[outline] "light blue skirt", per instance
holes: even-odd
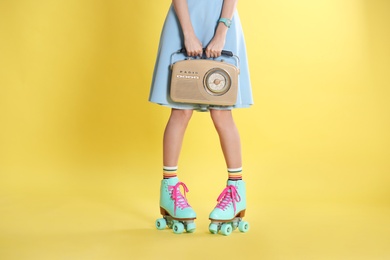
[[[227,109],[248,107],[253,104],[253,100],[252,95],[245,42],[239,17],[237,11],[234,15],[231,26],[228,31],[225,44],[224,49],[232,52],[239,57],[240,62],[239,65],[240,70],[237,101],[235,105],[230,107],[214,106],[179,103],[172,101],[169,94],[171,55],[177,51],[184,47],[182,31],[178,19],[174,10],[173,5],[171,5],[162,30],[150,93],[149,101],[155,103],[173,108],[182,109],[191,109],[205,111],[211,108],[216,109]],[[222,10],[223,0],[187,0],[191,19],[196,35],[205,49],[214,35],[217,24]],[[226,62],[234,64],[237,63],[233,58],[221,57]],[[174,56],[175,61],[185,59],[185,54],[179,54]]]

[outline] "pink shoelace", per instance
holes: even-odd
[[[217,208],[224,210],[227,209],[225,208],[231,204],[229,203],[233,203],[234,213],[236,213],[236,202],[240,202],[241,201],[241,197],[240,197],[236,188],[234,185],[229,185],[224,189],[217,199],[218,203],[216,207]]]
[[[177,207],[181,208],[182,209],[189,207],[190,207],[186,199],[186,192],[188,192],[189,191],[186,185],[182,182],[178,182],[176,185],[172,186],[168,186],[168,188],[171,193],[172,198],[174,201],[174,213],[176,216],[176,211]],[[182,186],[184,190],[184,198],[180,191],[180,186]]]

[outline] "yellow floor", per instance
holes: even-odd
[[[289,200],[283,202],[258,189],[254,183],[254,176],[247,176],[248,190],[248,206],[246,219],[250,224],[250,231],[242,234],[237,230],[227,237],[220,235],[213,235],[208,232],[208,213],[213,206],[221,185],[204,185],[190,177],[187,183],[191,191],[187,194],[198,215],[196,233],[176,235],[170,229],[159,231],[154,226],[154,221],[158,216],[158,180],[153,180],[149,177],[136,178],[124,173],[114,173],[117,179],[89,178],[70,184],[65,181],[63,187],[41,189],[38,185],[34,188],[19,193],[2,191],[0,206],[0,259],[8,260],[15,259],[163,259],[172,256],[176,259],[287,259],[338,259],[343,260],[352,259],[377,260],[390,259],[390,207],[349,203],[297,201]]]

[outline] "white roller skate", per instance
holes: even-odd
[[[161,230],[166,228],[166,226],[173,229],[174,233],[179,234],[183,233],[184,230],[189,233],[195,232],[196,226],[194,221],[196,218],[196,214],[187,201],[185,195],[188,190],[187,186],[183,183],[178,181],[177,177],[168,179],[164,179],[161,181],[160,194],[160,212],[164,218],[157,219],[155,224],[156,224],[157,229]],[[184,197],[182,194],[179,187],[183,187],[184,191]]]
[[[209,226],[209,231],[214,234],[216,234],[220,231],[224,235],[230,235],[232,231],[238,227],[239,231],[243,232],[247,232],[249,229],[249,223],[241,219],[245,216],[246,204],[246,186],[244,181],[240,180],[236,181],[228,181],[226,188],[222,192],[219,196],[217,200],[218,202],[214,210],[210,213],[209,218],[211,222]]]

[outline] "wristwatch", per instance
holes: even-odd
[[[217,21],[220,22],[224,23],[226,27],[230,28],[230,27],[232,23],[232,21],[230,19],[226,18],[221,18]]]

